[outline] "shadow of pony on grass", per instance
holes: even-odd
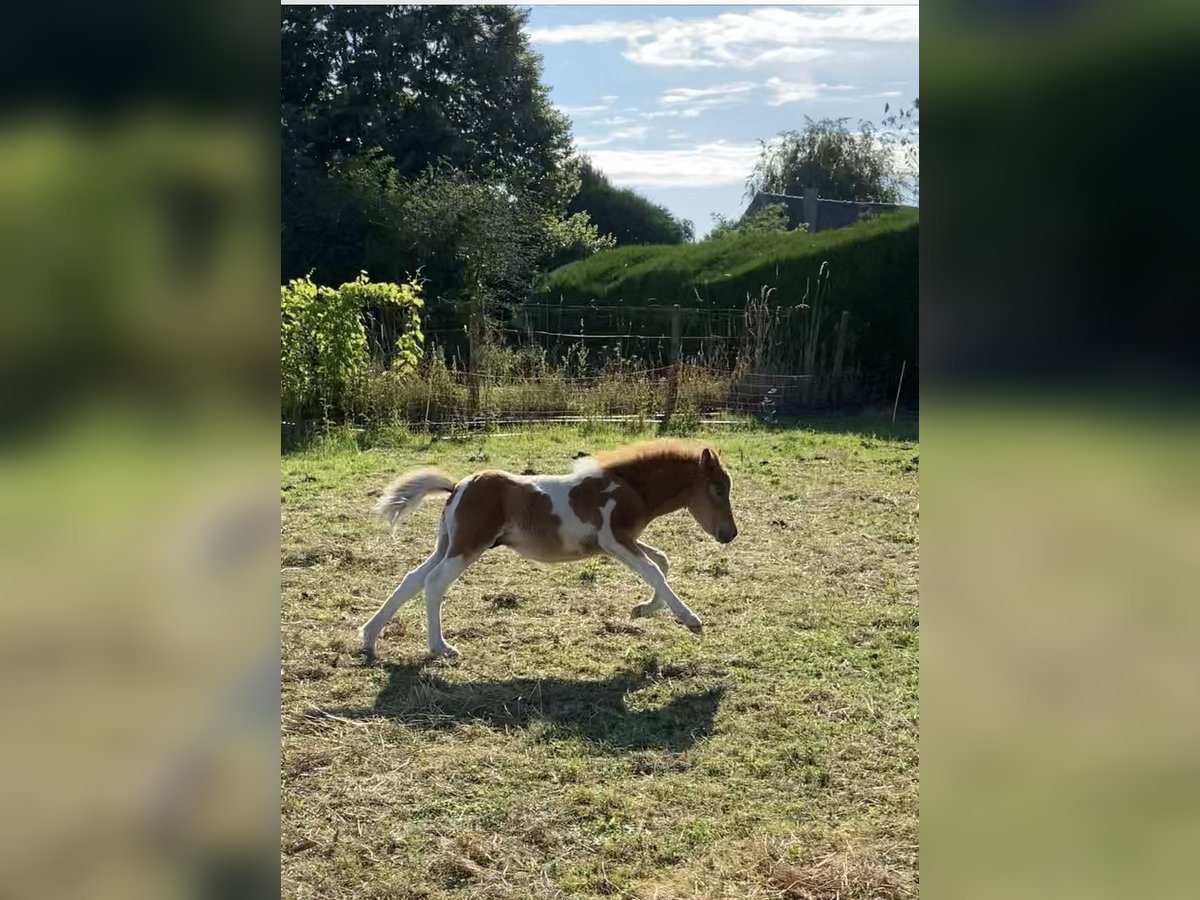
[[[464,682],[448,681],[422,665],[409,663],[387,664],[388,678],[371,708],[329,710],[331,714],[351,719],[386,718],[414,728],[440,728],[468,722],[481,722],[495,728],[523,728],[542,721],[551,726],[558,737],[577,737],[611,749],[634,750],[662,749],[676,752],[688,749],[712,731],[715,714],[725,690],[723,685],[678,695],[654,709],[629,709],[628,696],[662,681],[644,672],[626,671],[601,680],[520,678]]]

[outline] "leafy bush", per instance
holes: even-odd
[[[400,284],[389,282],[371,283],[364,271],[355,281],[344,284],[337,291],[348,307],[355,307],[359,310],[399,311],[402,323],[392,349],[391,366],[396,371],[405,372],[415,370],[420,361],[424,343],[424,335],[420,327],[419,311],[424,304],[420,285],[413,281]]]
[[[551,265],[561,264],[570,261],[586,258],[597,252],[615,247],[616,239],[610,234],[601,234],[596,225],[591,222],[586,212],[576,212],[562,219],[546,215],[545,222]]]
[[[418,313],[424,304],[419,284],[371,283],[364,272],[358,278],[335,289],[314,284],[310,277],[294,279],[281,287],[281,407],[285,415],[297,418],[320,413],[326,417],[349,414],[356,406],[372,361],[363,317],[366,310],[400,311],[404,319],[392,351],[392,364],[397,373],[416,370],[424,340]]]
[[[720,239],[734,234],[779,233],[788,231],[789,213],[783,204],[769,204],[737,221],[719,214],[713,214],[714,226],[705,240]],[[798,228],[807,232],[807,225],[802,223]]]

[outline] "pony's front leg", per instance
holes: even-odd
[[[631,613],[633,618],[648,616],[667,605],[656,590],[649,599],[634,606]],[[664,579],[669,575],[670,565],[666,555],[661,551],[649,545],[639,541],[637,545],[640,550],[653,561],[660,571]]]
[[[655,598],[649,602],[662,601],[679,621],[695,633],[701,633],[703,626],[701,620],[674,592],[667,583],[665,575],[655,562],[641,548],[636,542],[631,542],[632,546],[623,543],[615,537],[601,536],[600,543],[602,549],[609,555],[620,561],[641,577],[655,592]]]

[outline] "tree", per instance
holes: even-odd
[[[568,211],[575,213],[587,213],[601,234],[611,234],[618,245],[635,244],[676,244],[690,242],[694,237],[694,227],[690,221],[677,219],[664,207],[654,203],[630,189],[614,186],[602,172],[587,158],[582,158],[579,167],[580,188],[568,205]]]
[[[901,177],[914,194],[919,196],[919,98],[915,98],[908,108],[891,111],[889,104],[885,104],[879,137],[882,144],[900,152],[903,170]]]
[[[872,125],[864,122],[859,133],[851,133],[844,119],[824,119],[816,121],[807,118],[804,131],[785,131],[772,143],[763,142],[760,157],[747,183],[749,194],[760,191],[801,196],[806,187],[816,187],[821,198],[838,200],[896,203],[900,200],[902,179],[893,152],[879,140]]]
[[[521,197],[536,205],[538,220],[561,220],[578,184],[567,119],[554,109],[540,80],[540,63],[523,30],[528,13],[505,6],[287,6],[282,8],[281,139],[283,278],[301,277],[315,267],[318,282],[339,283],[366,269],[375,277],[402,278],[403,273],[383,273],[363,256],[404,241],[404,235],[383,233],[394,226],[395,192],[404,183],[416,181],[432,170],[463,173],[469,182]],[[368,189],[374,182],[383,192],[376,198]]]
[[[550,202],[533,190],[506,185],[501,179],[457,171],[447,164],[428,168],[420,177],[404,180],[397,175],[390,159],[379,151],[370,151],[335,169],[329,207],[342,224],[331,236],[331,254],[359,258],[372,277],[398,281],[420,270],[426,296],[489,302],[514,303],[523,299],[539,268],[565,254],[577,259],[611,246],[582,215],[559,215]],[[434,305],[429,311],[447,325],[452,319]],[[321,248],[316,248],[314,260],[325,260]]]
[[[441,160],[460,170],[498,169],[538,189],[571,194],[575,185],[561,183],[557,177],[571,156],[569,121],[550,104],[547,89],[540,83],[540,63],[522,30],[528,13],[504,6],[369,6],[285,7],[282,12],[282,125],[316,162],[328,165],[376,147],[392,158],[400,177],[414,177]]]

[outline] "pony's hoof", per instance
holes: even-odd
[[[429,655],[434,658],[455,658],[459,656],[459,651],[451,645],[447,644],[438,647],[429,649]]]
[[[691,632],[695,634],[703,634],[703,622],[697,618],[684,623]]]
[[[643,603],[633,606],[631,612],[631,618],[639,618],[648,616],[651,613],[647,605]]]
[[[358,655],[362,656],[366,664],[373,664],[376,660],[376,655],[375,644],[373,640],[368,640],[364,634],[363,629],[359,629],[358,635],[360,642],[360,646],[357,652]]]

